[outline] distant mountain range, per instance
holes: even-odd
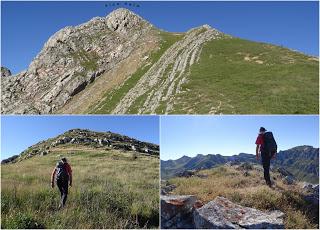
[[[314,148],[311,146],[305,146],[299,146],[283,151],[279,151],[275,160],[273,160],[271,164],[275,167],[282,167],[286,169],[294,175],[297,179],[314,183],[318,183],[319,177],[319,148]],[[223,156],[219,154],[213,155],[212,154],[204,155],[198,154],[197,156],[193,157],[184,156],[176,160],[169,160],[165,161],[161,160],[161,178],[166,179],[176,176],[177,174],[186,170],[208,169],[224,164],[228,162],[257,162],[255,155],[251,154],[243,153],[239,153],[241,154],[230,156]]]

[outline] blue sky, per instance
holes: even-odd
[[[89,129],[95,131],[109,131],[129,136],[139,140],[159,144],[159,117],[155,116],[1,116],[1,160],[19,153],[28,147],[42,140],[57,136],[68,130],[76,128]]]
[[[259,128],[262,126],[273,133],[278,145],[278,150],[284,150],[301,145],[310,145],[315,147],[319,147],[319,118],[316,116],[271,116],[162,116],[160,122],[160,139],[161,159],[164,160],[181,158],[183,155],[192,156],[199,154],[219,154],[229,156],[243,152],[255,154],[255,143],[258,133]]]
[[[139,7],[125,5],[125,2],[115,2],[120,6],[110,6],[110,2],[2,2],[2,16],[1,20],[2,28],[1,46],[2,64],[10,69],[13,73],[17,73],[27,68],[31,61],[41,49],[50,36],[63,27],[71,25],[77,25],[87,21],[96,16],[104,16],[116,8],[121,7],[127,7],[143,17],[159,28],[169,31],[185,31],[196,26],[207,24],[224,32],[242,38],[285,46],[309,54],[318,56],[319,51],[318,42],[319,17],[318,8],[318,2],[273,2],[135,2]]]

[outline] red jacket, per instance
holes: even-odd
[[[263,138],[263,134],[259,134],[256,140],[255,144],[259,145],[263,145],[263,141],[264,143]]]

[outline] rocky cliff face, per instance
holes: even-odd
[[[56,137],[43,141],[31,146],[20,154],[9,158],[2,161],[1,163],[13,163],[25,159],[38,155],[44,156],[50,153],[51,149],[56,148],[62,147],[87,146],[93,148],[103,148],[118,149],[126,151],[130,151],[152,155],[159,156],[159,146],[155,144],[140,141],[129,137],[114,133],[110,132],[96,132],[88,130],[76,129],[72,129]]]
[[[96,17],[85,23],[78,26],[64,28],[54,34],[45,44],[41,51],[32,62],[27,70],[9,78],[2,80],[1,112],[7,114],[87,113],[90,108],[98,109],[105,93],[118,87],[142,66],[152,65],[150,69],[140,78],[138,82],[121,97],[111,112],[116,114],[129,113],[131,107],[139,103],[138,113],[154,113],[166,102],[166,109],[162,113],[170,112],[177,94],[181,92],[181,84],[186,83],[190,67],[198,61],[203,45],[208,41],[221,37],[222,33],[206,25],[191,30],[183,34],[182,38],[171,46],[159,57],[152,64],[148,59],[152,53],[157,52],[163,39],[161,35],[162,32],[140,17],[129,10],[120,8],[114,11],[105,17]]]
[[[2,113],[16,113],[20,114],[27,113],[54,113],[63,106],[74,96],[85,89],[88,85],[96,80],[99,76],[113,68],[120,62],[137,50],[143,51],[140,46],[145,46],[150,41],[158,41],[152,25],[130,11],[125,9],[119,9],[104,17],[96,17],[85,23],[74,27],[67,27],[62,29],[53,35],[45,44],[41,51],[32,62],[27,70],[9,78],[2,79],[2,94],[1,98],[2,106]]]

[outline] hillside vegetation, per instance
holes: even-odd
[[[195,195],[204,203],[211,201],[218,196],[223,196],[236,203],[248,207],[252,207],[261,210],[280,210],[285,213],[285,227],[298,229],[301,228],[319,228],[318,221],[319,210],[303,199],[301,188],[299,184],[288,185],[283,183],[279,174],[272,172],[270,173],[276,186],[272,189],[266,186],[263,177],[263,172],[261,167],[254,167],[258,169],[249,170],[244,175],[244,171],[234,166],[220,166],[214,169],[204,170],[197,172],[197,174],[206,175],[201,177],[194,176],[190,177],[178,177],[170,179],[169,182],[177,187],[171,193],[182,195]]]
[[[157,228],[159,224],[159,157],[140,153],[105,148],[98,149],[80,146],[67,146],[51,149],[50,154],[43,156],[38,155],[16,163],[2,165],[1,188],[1,228],[7,228],[106,228]],[[73,185],[70,189],[66,207],[62,210],[58,210],[59,194],[56,186],[53,190],[50,186],[50,178],[51,172],[61,155],[68,158],[73,170]]]
[[[228,114],[313,114],[318,113],[318,103],[319,89],[318,80],[319,74],[318,70],[319,60],[315,58],[281,47],[263,43],[254,42],[237,38],[224,37],[224,39],[212,40],[206,43],[203,48],[199,62],[192,66],[188,82],[183,85],[183,92],[177,96],[176,102],[172,113],[192,113],[205,114],[214,112]]]
[[[160,41],[158,49],[153,51],[147,61],[145,65],[139,68],[135,73],[128,77],[128,79],[122,84],[106,92],[103,97],[96,105],[93,105],[85,112],[93,114],[107,114],[112,113],[116,106],[119,102],[128,92],[131,88],[135,86],[142,76],[151,68],[153,64],[159,60],[159,59],[168,48],[183,37],[183,34],[175,34],[161,31],[157,33],[159,33]],[[135,114],[139,108],[137,108],[137,103],[133,105],[129,108],[129,113]]]

